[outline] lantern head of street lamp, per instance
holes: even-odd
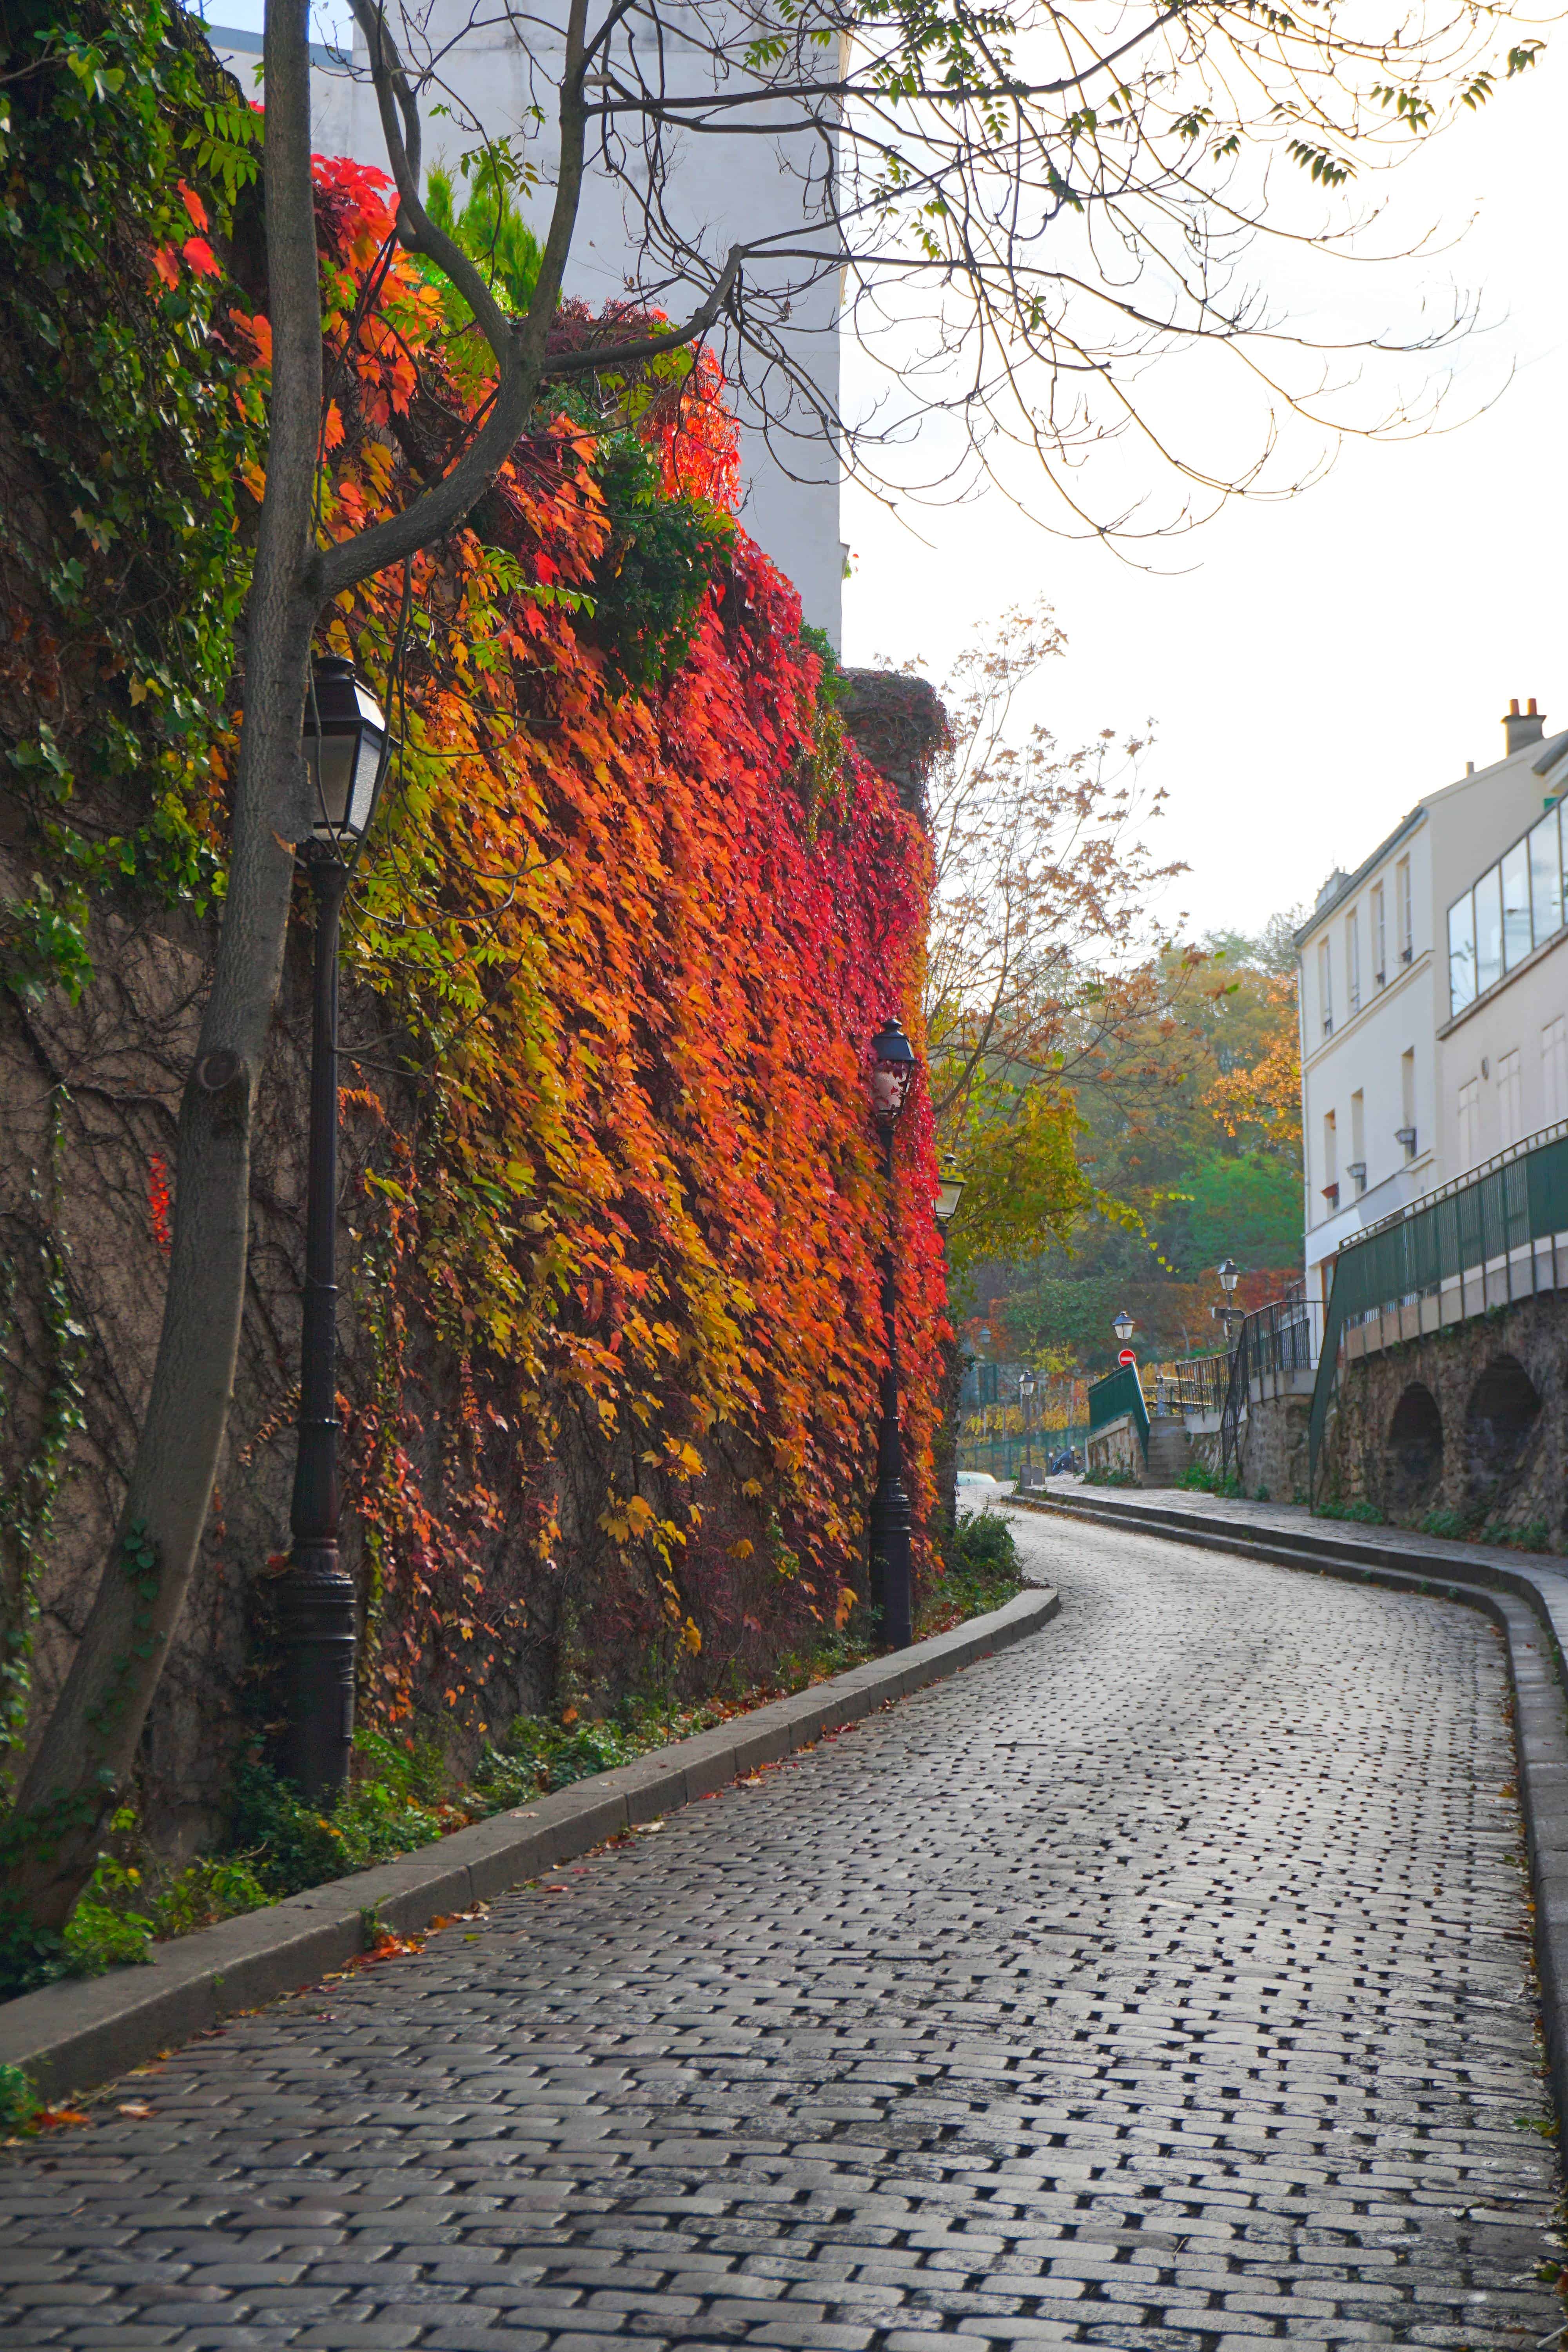
[[[312,839],[320,847],[341,856],[356,848],[368,829],[380,791],[389,739],[388,721],[378,702],[359,679],[353,664],[341,656],[326,656],[315,659],[302,727],[302,746],[310,771],[313,811]]]
[[[956,1160],[951,1154],[944,1154],[941,1161],[933,1202],[934,1213],[939,1223],[944,1229],[957,1211],[965,1184]]]
[[[1019,1385],[1021,1396],[1031,1397],[1036,1393],[1036,1381],[1032,1375],[1026,1374],[1020,1378]]]
[[[872,1097],[875,1114],[879,1122],[890,1125],[901,1115],[912,1088],[917,1066],[915,1054],[897,1017],[888,1016],[872,1042],[874,1066],[872,1074]]]
[[[1133,1319],[1122,1309],[1114,1317],[1112,1328],[1119,1342],[1124,1347],[1129,1341],[1135,1328]]]
[[[1237,1286],[1240,1272],[1234,1260],[1228,1257],[1219,1265],[1216,1270],[1220,1283],[1227,1299],[1233,1295]]]

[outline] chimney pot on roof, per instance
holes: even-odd
[[[1526,746],[1542,740],[1544,730],[1544,718],[1537,709],[1536,698],[1530,698],[1528,711],[1521,715],[1517,697],[1510,701],[1509,711],[1503,720],[1505,735],[1505,756],[1510,756]]]

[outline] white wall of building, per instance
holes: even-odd
[[[1544,817],[1544,802],[1568,786],[1568,735],[1543,743],[1542,721],[1530,718],[1508,722],[1514,747],[1499,761],[1427,794],[1353,875],[1331,877],[1298,940],[1303,1052],[1302,1084],[1308,1293],[1324,1297],[1333,1255],[1353,1234],[1568,1112],[1568,931],[1562,927],[1564,899],[1543,898],[1544,916],[1496,983],[1456,1013],[1449,970],[1449,909]]]
[[[743,525],[800,592],[805,619],[841,645],[843,567],[839,454],[801,406],[773,430],[772,447],[741,398]],[[721,259],[731,245],[784,226],[801,204],[783,142],[759,137],[686,139],[677,146],[668,205],[691,242]],[[442,80],[491,138],[518,134],[535,97],[548,108],[560,58],[533,41],[530,52],[503,22],[468,31],[471,0],[429,0],[420,13],[430,50],[453,43],[441,61]],[[595,307],[626,296],[640,271],[639,246],[620,183],[589,170],[564,290]],[[352,64],[338,64],[323,50],[312,50],[312,140],[316,148],[386,170],[387,160],[363,38],[356,29]],[[837,281],[830,279],[795,300],[789,331],[795,361],[835,406],[840,391]],[[260,40],[212,24],[206,37],[248,91],[255,89]],[[432,118],[426,107],[425,163],[453,168],[475,141],[456,121]],[[531,224],[542,240],[549,192],[541,192]],[[658,306],[679,315],[681,289],[663,294]],[[769,389],[770,406],[784,396],[776,384]],[[703,70],[693,50],[693,75]]]
[[[1438,1014],[1437,1061],[1445,1160],[1452,1175],[1568,1117],[1568,930],[1564,930],[1564,836],[1558,807],[1545,808],[1568,783],[1567,741],[1545,776],[1538,772],[1543,746],[1504,764],[1486,806],[1484,822],[1454,829],[1439,870],[1441,919],[1479,882],[1484,890],[1500,856],[1510,887],[1497,895],[1509,910],[1507,968],[1467,1003],[1470,982],[1445,969]],[[1522,841],[1526,856],[1510,859],[1506,854]]]
[[[1431,837],[1425,810],[1418,807],[1354,875],[1321,893],[1319,908],[1299,937],[1303,1052],[1303,1150],[1308,1295],[1321,1295],[1323,1265],[1352,1234],[1439,1181],[1434,1043],[1439,972],[1431,884]]]

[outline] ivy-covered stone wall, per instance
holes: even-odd
[[[917,814],[848,740],[832,656],[802,631],[798,601],[733,519],[737,446],[718,371],[705,353],[584,391],[541,414],[471,525],[324,617],[321,637],[392,700],[399,751],[345,928],[342,1353],[347,1553],[363,1597],[362,1715],[393,1730],[439,1724],[458,1759],[515,1709],[594,1704],[640,1681],[696,1691],[758,1675],[858,1605],[882,1335],[875,1265],[889,1213],[897,1223],[912,1482],[927,1513],[943,1300],[927,1105],[906,1118],[889,1203],[867,1111],[866,1043],[885,1011],[915,1016],[930,858]],[[223,902],[226,794],[243,698],[246,558],[265,483],[268,340],[254,116],[185,18],[140,0],[34,27],[35,71],[12,84],[0,268],[0,573],[10,645],[0,663],[0,1653],[13,1769],[58,1690],[107,1549],[155,1346],[175,1188],[174,1118]],[[156,1841],[188,1848],[215,1832],[237,1748],[265,1745],[272,1709],[269,1586],[285,1551],[296,1395],[310,931],[303,892],[263,1088],[253,1188],[250,1297],[218,1501],[144,1747],[142,1800]],[[324,163],[317,195],[330,380],[320,525],[330,535],[396,506],[486,400],[484,356],[451,292],[397,256],[384,188],[358,166]]]

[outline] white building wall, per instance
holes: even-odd
[[[1309,1296],[1321,1296],[1324,1264],[1349,1236],[1439,1181],[1434,1045],[1436,979],[1429,831],[1420,810],[1300,935],[1303,1051],[1303,1155],[1306,1199],[1306,1260]],[[1384,961],[1378,964],[1374,908],[1383,893]],[[1360,1003],[1352,1003],[1356,960],[1352,943],[1359,943]],[[1397,1136],[1410,1127],[1415,1131],[1413,1152]],[[1338,1181],[1338,1202],[1327,1199],[1324,1188]]]
[[[1568,1112],[1568,929],[1547,940],[1478,1003],[1453,1013],[1448,971],[1448,907],[1542,816],[1544,802],[1568,781],[1568,736],[1552,775],[1535,772],[1548,748],[1538,734],[1502,760],[1427,795],[1353,877],[1338,877],[1298,936],[1303,1045],[1303,1141],[1308,1294],[1325,1297],[1334,1253],[1356,1233]],[[1388,955],[1379,983],[1374,908],[1383,890]],[[1405,939],[1394,910],[1403,903],[1402,864],[1409,860],[1411,934]],[[1415,1155],[1396,1138],[1414,1124]],[[1358,1159],[1365,1162],[1364,1190],[1350,1172]],[[1353,1003],[1359,946],[1360,1003]],[[1338,1203],[1324,1195],[1337,1177]]]
[[[742,522],[801,593],[805,618],[841,646],[843,568],[838,452],[802,407],[767,442],[742,398],[736,403],[742,424]],[[800,199],[783,142],[762,136],[684,140],[678,147],[668,205],[690,241],[721,259],[730,246],[801,217]],[[549,110],[559,59],[533,41],[531,54],[503,21],[469,30],[470,0],[430,0],[419,12],[430,50],[453,43],[441,61],[442,81],[491,137],[519,133],[534,97]],[[625,296],[639,271],[639,247],[620,184],[589,169],[564,291],[595,307]],[[387,160],[363,38],[356,27],[353,66],[332,64],[325,51],[312,50],[312,135],[314,147],[386,170]],[[837,406],[840,382],[837,279],[829,279],[795,301],[789,330],[794,355],[832,406]],[[213,25],[207,38],[248,90],[255,89],[260,39]],[[451,121],[433,119],[426,107],[425,163],[454,167],[474,140]],[[543,241],[548,190],[540,193],[530,222]],[[659,306],[679,316],[681,289],[661,295]],[[769,404],[784,396],[774,384]]]
[[[1440,1104],[1450,1173],[1457,1174],[1568,1116],[1568,930],[1545,931],[1545,935],[1500,981],[1455,1013],[1446,963],[1439,995],[1437,1039]],[[1471,803],[1449,833],[1438,868],[1439,919],[1446,928],[1448,906],[1475,884],[1516,841],[1550,815],[1545,803],[1561,793],[1568,775],[1568,751],[1545,778],[1533,772],[1543,748],[1538,743],[1493,772],[1482,810]],[[1563,834],[1555,841],[1559,893],[1563,884]],[[1562,912],[1561,896],[1548,914]]]

